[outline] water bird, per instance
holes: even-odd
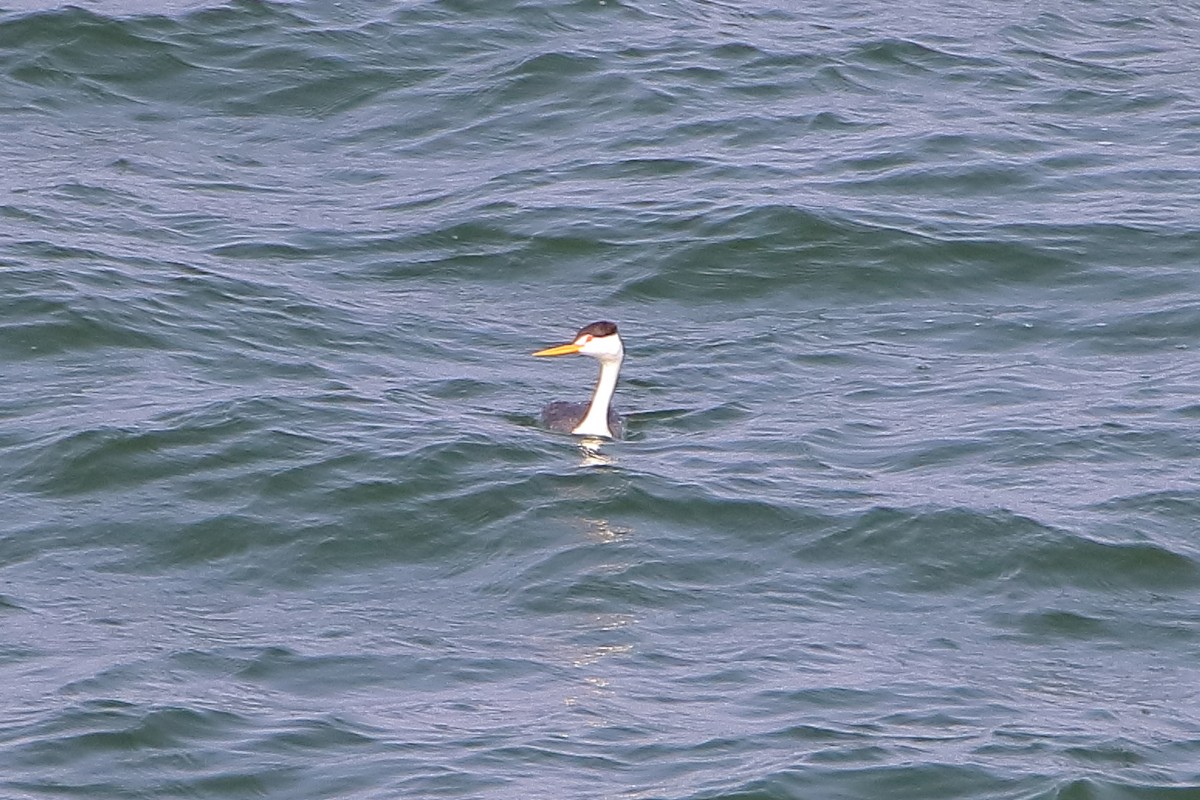
[[[598,321],[585,326],[579,330],[572,342],[534,352],[533,356],[554,356],[577,354],[592,356],[600,362],[599,376],[590,401],[586,403],[555,401],[544,407],[541,417],[543,424],[552,430],[584,436],[614,438],[623,434],[623,420],[610,408],[624,354],[623,345],[615,324],[608,321]]]

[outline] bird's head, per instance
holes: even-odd
[[[580,329],[571,343],[561,345],[534,352],[534,356],[555,356],[571,354],[580,354],[592,356],[602,361],[620,361],[623,356],[623,345],[615,324],[606,320],[592,323]]]

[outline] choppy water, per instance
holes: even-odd
[[[0,686],[0,796],[7,798],[984,798],[1190,798],[1200,796],[1200,407],[1196,353],[1200,330],[1200,8],[1105,2],[978,4],[615,2],[238,3],[11,5],[0,14]],[[534,424],[542,402],[585,397],[595,365],[528,355],[603,317],[619,321],[630,353],[618,395],[631,435],[593,458]]]

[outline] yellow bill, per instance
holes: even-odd
[[[549,348],[532,353],[535,356],[554,356],[578,353],[581,349],[582,345],[575,343],[571,343]]]

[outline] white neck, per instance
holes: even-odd
[[[599,377],[588,410],[581,422],[572,432],[573,434],[614,438],[608,424],[609,407],[615,390],[622,359],[618,357],[614,359],[601,359]]]

